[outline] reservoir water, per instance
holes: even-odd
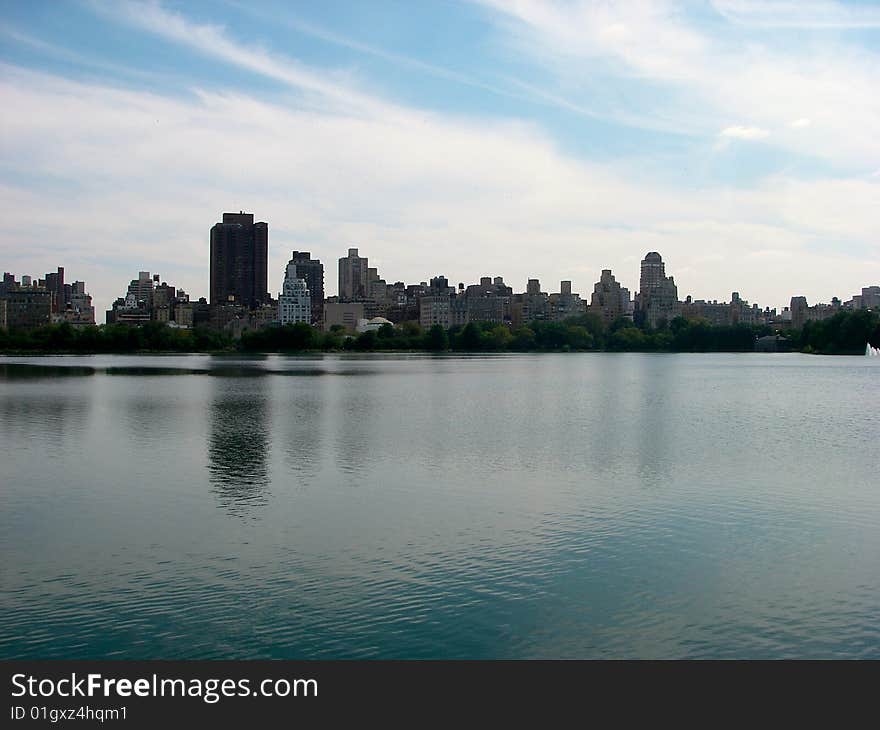
[[[0,359],[0,658],[880,658],[880,359],[776,354],[595,354],[487,356],[371,355],[294,357],[112,356]]]

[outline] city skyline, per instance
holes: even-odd
[[[105,311],[137,270],[164,271],[193,296],[209,296],[206,223],[223,210],[249,210],[271,225],[268,290],[277,296],[291,250],[308,250],[327,265],[355,247],[391,281],[422,281],[441,272],[457,283],[499,274],[518,288],[535,276],[546,282],[568,281],[586,298],[605,268],[633,293],[638,290],[639,262],[646,251],[661,251],[682,297],[725,300],[734,290],[750,301],[780,309],[801,294],[811,303],[849,297],[880,279],[880,141],[880,111],[871,100],[880,62],[877,43],[880,11],[863,5],[823,2],[801,6],[737,1],[673,4],[427,2],[408,12],[392,3],[307,6],[85,1],[35,5],[8,3],[0,31],[4,200],[7,224],[0,234],[0,257],[11,272],[38,274],[61,263],[87,281],[97,311]],[[327,276],[327,297],[336,293],[336,276]]]
[[[877,309],[880,296],[880,285],[863,287],[848,300],[835,296],[830,303],[810,302],[802,294],[790,297],[790,305],[780,309],[749,302],[734,290],[729,301],[682,296],[659,251],[649,251],[640,263],[639,289],[634,295],[617,281],[611,269],[603,269],[588,298],[572,291],[571,280],[560,280],[559,292],[545,293],[539,279],[530,277],[524,291],[518,292],[500,276],[482,276],[479,283],[454,286],[443,273],[417,283],[387,282],[354,247],[338,260],[339,295],[324,297],[324,263],[307,252],[293,251],[284,271],[282,288],[276,300],[268,290],[268,223],[254,220],[252,212],[222,213],[222,222],[211,227],[210,270],[211,283],[210,302],[168,282],[160,274],[142,270],[106,313],[106,324],[143,324],[156,321],[178,328],[206,327],[240,338],[244,331],[304,322],[324,331],[339,323],[351,332],[388,323],[418,322],[425,330],[439,324],[444,330],[472,322],[503,324],[514,328],[534,322],[558,322],[592,312],[608,326],[623,318],[638,327],[663,328],[677,318],[704,321],[711,325],[769,325],[777,329],[800,328],[808,321],[826,320],[842,310]],[[64,285],[64,266],[40,279],[24,274],[20,283],[12,272],[5,272],[0,287],[0,328],[38,326],[51,323],[95,324],[94,307],[82,281]]]

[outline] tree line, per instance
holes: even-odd
[[[325,332],[303,323],[246,331],[237,342],[229,334],[205,328],[177,329],[154,321],[139,327],[121,324],[78,327],[65,323],[26,330],[0,330],[0,351],[54,353],[204,352],[402,351],[457,352],[580,352],[584,351],[649,352],[752,352],[757,337],[773,334],[771,327],[741,324],[718,327],[700,319],[692,320],[678,317],[656,328],[638,326],[624,317],[608,325],[593,312],[557,322],[535,321],[518,327],[482,322],[448,328],[437,325],[425,330],[415,321],[389,325],[351,337],[338,325]],[[828,320],[806,323],[802,329],[785,333],[794,350],[826,354],[862,354],[866,341],[880,347],[880,314],[869,310],[841,311]]]

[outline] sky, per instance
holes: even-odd
[[[37,277],[64,265],[67,281],[85,280],[99,316],[141,271],[150,271],[196,298],[209,295],[209,230],[225,211],[248,211],[269,224],[269,289],[277,296],[291,250],[306,250],[324,262],[327,295],[336,294],[337,260],[355,246],[385,280],[417,283],[443,273],[455,284],[499,275],[518,292],[537,277],[544,291],[557,292],[562,279],[587,299],[602,269],[610,268],[622,284],[637,292],[640,261],[648,251],[660,251],[682,298],[728,301],[732,290],[763,307],[784,307],[795,294],[811,302],[850,298],[865,286],[880,284],[880,2],[757,0],[664,1],[468,0],[274,1],[0,0],[0,269]]]

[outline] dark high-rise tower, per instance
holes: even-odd
[[[267,301],[269,297],[267,283],[268,249],[268,225],[264,222],[255,223],[253,214],[239,213],[223,213],[222,222],[214,225],[211,230],[210,241],[210,304],[220,304],[232,302],[253,308]]]
[[[311,323],[316,326],[320,326],[323,316],[324,290],[324,267],[320,260],[311,258],[309,252],[292,251],[292,262],[296,264],[297,276],[305,280],[310,294],[312,313]]]
[[[65,302],[64,291],[64,267],[57,267],[57,273],[47,273],[45,277],[45,287],[51,294],[51,310],[53,314],[63,311]]]

